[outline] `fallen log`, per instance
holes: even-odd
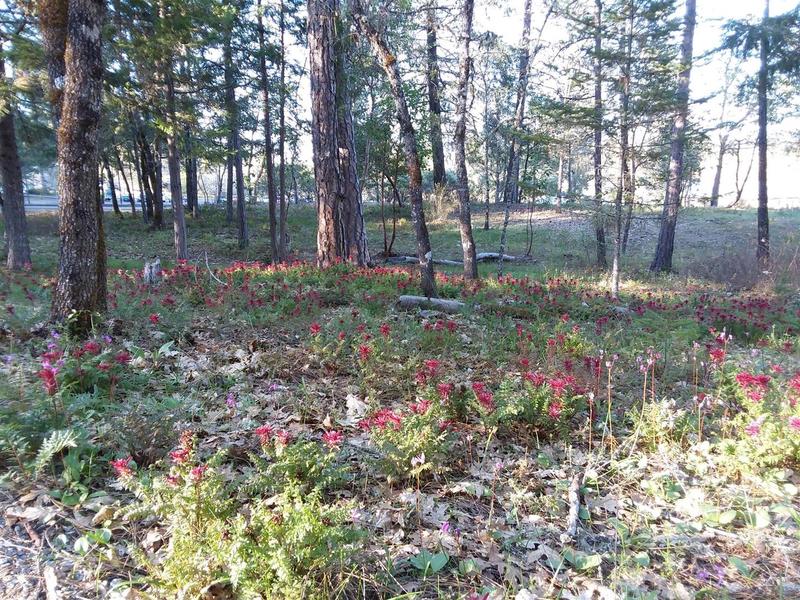
[[[484,252],[476,254],[476,261],[481,262],[499,260],[500,254],[496,252]],[[503,254],[503,261],[513,261],[517,260],[517,257],[511,255]]]
[[[418,308],[438,310],[447,313],[452,314],[460,312],[465,309],[465,303],[454,300],[435,298],[430,298],[422,296],[403,295],[398,298],[397,304],[401,308],[406,310]]]
[[[418,264],[418,258],[413,256],[393,256],[388,258],[384,261],[388,264]],[[493,252],[483,252],[476,255],[476,262],[486,262],[499,260],[499,253]],[[434,265],[453,266],[462,266],[464,261],[445,259],[434,259],[432,261]],[[504,254],[503,261],[514,261],[519,260],[515,256]]]

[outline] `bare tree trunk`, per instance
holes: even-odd
[[[317,235],[317,265],[322,268],[332,266],[337,261],[337,208],[339,191],[335,63],[334,58],[335,0],[308,0],[308,36],[310,83],[311,89],[312,139],[318,220]]]
[[[233,145],[231,137],[229,135],[228,144],[228,155],[226,163],[226,223],[233,223],[234,209],[234,174]]]
[[[710,200],[710,207],[717,207],[719,203],[721,176],[723,167],[724,157],[727,150],[728,135],[720,135],[719,148],[714,178]]]
[[[265,31],[263,21],[263,13],[261,7],[261,0],[258,0],[258,20],[259,60],[260,80],[264,106],[264,127],[267,179],[268,211],[269,215],[271,262],[276,263],[282,260],[279,250],[278,239],[277,202],[274,175],[272,132],[272,121],[270,108],[269,87],[266,58]]]
[[[121,161],[118,149],[113,145],[112,150],[114,154],[115,165],[121,176],[128,196],[131,207],[132,215],[136,216],[136,210],[135,197],[131,189],[128,178]]]
[[[770,249],[768,203],[767,174],[767,163],[768,141],[767,137],[768,111],[768,75],[769,41],[767,26],[769,18],[769,0],[765,0],[760,45],[760,66],[758,78],[758,178],[758,200],[757,223],[758,240],[757,245],[757,259],[759,267],[763,272],[770,268]]]
[[[671,271],[675,236],[684,170],[684,152],[689,100],[689,90],[693,53],[693,41],[696,18],[696,0],[686,0],[686,11],[684,21],[684,32],[681,53],[682,70],[679,76],[677,95],[677,108],[673,123],[671,152],[668,179],[664,203],[660,235],[654,259],[650,267],[651,272]]]
[[[531,0],[525,0],[522,38],[519,53],[519,69],[514,126],[514,130],[512,134],[503,196],[505,207],[504,221],[501,233],[498,266],[498,276],[502,275],[503,269],[503,257],[505,253],[507,238],[507,230],[510,217],[511,204],[517,202],[519,186],[519,137],[523,126],[526,107],[530,53]]]
[[[423,208],[422,189],[422,173],[417,148],[416,136],[407,104],[400,74],[395,55],[366,16],[361,0],[350,0],[351,10],[357,27],[370,43],[379,63],[385,72],[395,103],[403,148],[405,155],[409,181],[409,198],[417,242],[417,256],[420,264],[421,286],[424,295],[428,297],[436,297],[436,289],[430,241]]]
[[[120,209],[117,196],[113,174],[107,155],[103,154],[101,157],[102,166],[106,172],[110,188],[112,203],[112,207],[115,214],[116,215],[122,218],[123,214]]]
[[[161,146],[161,139],[157,135],[154,141],[154,153],[150,154],[153,162],[153,169],[151,173],[153,178],[154,212],[153,222],[155,227],[160,229],[164,227],[163,218],[163,164]]]
[[[531,8],[532,4],[531,0],[525,0],[522,37],[519,52],[519,73],[518,77],[514,126],[510,144],[504,191],[504,199],[508,211],[509,205],[516,202],[518,197],[519,163],[519,137],[522,131],[526,107],[527,91],[529,75],[529,66],[531,53],[530,46]],[[499,254],[503,254],[502,248]]]
[[[474,0],[464,0],[463,13],[463,30],[461,36],[461,44],[458,86],[458,93],[456,103],[456,126],[454,138],[455,142],[459,206],[459,225],[463,256],[464,274],[465,279],[478,279],[478,274],[475,244],[472,231],[469,186],[465,149],[466,127],[466,117],[471,65],[470,50],[474,4]]]
[[[236,85],[231,44],[231,32],[227,31],[223,52],[225,89],[225,102],[230,132],[230,141],[232,154],[231,158],[235,172],[236,190],[236,218],[238,245],[240,249],[247,247],[249,240],[245,208],[246,196],[245,198],[243,167],[242,161],[239,118],[239,109],[235,95],[235,89]],[[230,180],[228,185],[232,192],[233,181]]]
[[[60,247],[57,280],[53,293],[52,316],[59,320],[69,317],[75,333],[87,333],[91,326],[93,314],[106,308],[106,255],[98,179],[99,148],[98,144],[102,97],[103,67],[101,45],[101,34],[105,12],[105,3],[101,0],[41,0],[39,13],[42,37],[51,40],[57,38],[66,23],[63,47],[52,47],[51,61],[64,65],[63,89],[57,85],[50,91],[55,110],[60,116],[57,138],[60,208],[59,215]],[[63,21],[53,21],[54,15],[65,17]]]
[[[165,65],[167,114],[170,122],[170,131],[167,137],[168,155],[168,165],[170,184],[170,195],[173,214],[173,229],[176,258],[179,261],[188,259],[188,253],[186,235],[186,229],[180,173],[180,159],[176,139],[178,129],[176,117],[174,82],[172,68],[172,58],[168,57]]]
[[[2,182],[2,207],[7,243],[7,258],[6,263],[9,270],[16,271],[29,267],[31,263],[31,254],[28,236],[24,202],[24,195],[22,173],[16,137],[14,118],[14,112],[10,107],[6,107],[5,113],[0,118],[0,178]],[[0,53],[0,78],[6,79],[2,55]]]
[[[442,108],[439,96],[440,75],[437,52],[437,0],[430,0],[426,10],[427,69],[426,73],[428,97],[430,137],[433,163],[433,186],[445,185],[446,181],[446,175],[442,131]]]
[[[282,260],[286,259],[288,252],[288,202],[286,194],[285,170],[285,141],[286,137],[285,116],[285,99],[286,95],[285,72],[286,63],[285,26],[285,13],[284,0],[281,0],[279,17],[280,39],[280,79],[279,102],[279,139],[278,150],[280,163],[279,170],[279,198],[280,206],[279,253]]]
[[[594,221],[596,245],[596,262],[598,267],[603,269],[607,267],[602,182],[602,147],[603,113],[602,88],[603,79],[602,70],[602,13],[603,7],[602,0],[595,0],[594,31],[594,134],[594,194],[595,210]]]
[[[358,175],[354,139],[351,103],[349,94],[347,73],[349,54],[348,42],[342,33],[335,38],[334,59],[335,87],[337,118],[337,131],[339,190],[339,200],[338,204],[340,233],[339,240],[339,255],[345,260],[359,266],[366,266],[370,259],[362,211],[361,189]]]

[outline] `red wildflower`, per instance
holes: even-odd
[[[152,313],[149,317],[150,322],[154,325],[158,324],[160,320],[160,316],[156,313]]]
[[[384,338],[388,338],[391,332],[391,327],[386,323],[382,323],[379,328],[379,330],[381,334]]]
[[[208,469],[208,465],[199,465],[191,469],[190,474],[190,478],[193,483],[198,484],[202,481],[206,472]]]
[[[326,431],[322,436],[322,440],[324,444],[330,448],[334,448],[340,446],[342,443],[344,438],[343,434],[339,431],[332,430],[330,431]]]
[[[495,408],[493,397],[493,393],[489,390],[485,389],[477,393],[477,399],[483,408],[489,412],[492,412]]]
[[[283,446],[288,446],[294,438],[291,433],[284,429],[280,429],[275,435],[278,442],[280,444]]]
[[[310,331],[312,335],[316,336],[320,334],[322,329],[319,323],[315,322],[310,325]]]
[[[43,382],[45,390],[50,397],[58,391],[58,384],[56,379],[57,369],[48,366],[38,372],[38,376]]]
[[[721,348],[714,348],[709,351],[709,355],[712,361],[717,364],[721,364],[725,360],[726,354],[725,350]]]
[[[366,362],[369,358],[372,352],[372,348],[368,345],[360,345],[358,349],[359,358],[362,362]]]
[[[454,385],[451,383],[443,383],[445,382],[437,384],[437,390],[442,400],[443,401],[447,401],[452,393],[454,389]]]
[[[95,341],[87,341],[83,346],[83,351],[90,354],[95,355],[99,354],[101,350],[100,344]]]
[[[548,413],[551,418],[555,420],[559,418],[561,414],[563,408],[561,402],[552,402],[549,407]]]
[[[121,365],[127,365],[131,360],[131,355],[126,351],[121,351],[114,356],[114,361]]]
[[[115,472],[118,478],[122,478],[127,477],[133,474],[133,470],[130,466],[133,460],[131,456],[114,460],[110,461],[110,463]]]
[[[190,453],[190,449],[183,447],[179,449],[174,450],[169,453],[171,459],[177,464],[182,464],[186,462],[189,457]]]
[[[272,426],[268,424],[264,424],[255,429],[255,434],[259,437],[259,441],[262,446],[268,444],[273,434],[273,430]]]
[[[427,413],[432,403],[428,400],[421,400],[418,402],[410,404],[410,409],[413,413],[421,415]]]
[[[545,384],[547,380],[546,376],[539,372],[529,372],[524,373],[524,379],[528,381],[536,387],[540,387]]]

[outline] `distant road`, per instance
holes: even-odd
[[[33,195],[25,194],[25,207],[26,213],[58,212],[59,198],[55,195]],[[123,202],[117,198],[121,211],[130,213],[131,209],[130,205],[127,201]],[[114,211],[110,199],[104,203],[104,212]],[[201,204],[208,204],[213,203],[208,199],[200,198]],[[165,197],[165,207],[169,206],[169,200]],[[141,208],[137,203],[137,214]]]

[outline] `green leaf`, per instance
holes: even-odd
[[[571,564],[578,570],[586,570],[598,567],[602,562],[602,556],[598,554],[589,555],[582,553],[577,553],[567,548],[563,553],[564,559]]]
[[[749,578],[752,572],[751,568],[745,561],[740,558],[736,556],[728,556],[728,562],[737,569],[738,572],[743,576]]]
[[[745,515],[745,523],[749,526],[758,529],[766,528],[770,525],[771,521],[770,515],[766,509],[758,509],[754,511],[748,511]]]
[[[471,559],[460,560],[458,567],[459,574],[463,576],[469,576],[474,574],[476,575],[480,573],[480,570],[475,560],[470,558]]]
[[[639,566],[644,567],[648,567],[650,564],[650,558],[647,552],[642,551],[634,555],[634,560]]]
[[[431,570],[433,573],[437,573],[445,567],[449,560],[449,557],[446,553],[441,552],[434,554],[430,562]]]
[[[91,547],[91,545],[87,536],[82,536],[75,540],[74,545],[74,551],[80,555],[84,555],[88,553]]]

